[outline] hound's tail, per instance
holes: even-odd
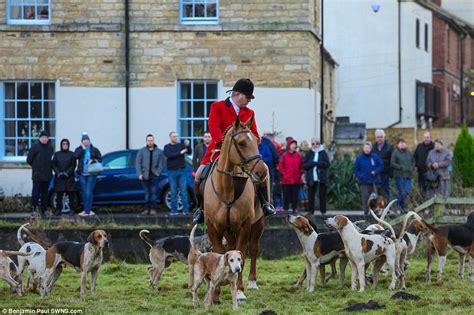
[[[407,224],[410,217],[414,217],[418,220],[422,221],[422,219],[416,212],[410,211],[405,215],[403,224],[399,234],[398,239],[400,239],[404,236]]]
[[[194,265],[194,264],[198,258],[202,253],[199,250],[194,241],[194,237],[195,231],[197,227],[197,223],[196,225],[194,225],[190,233],[190,238],[189,236],[190,244],[190,250],[188,256],[188,264],[190,267]],[[192,273],[192,268],[190,270]]]
[[[395,199],[391,201],[385,208],[382,213],[380,218],[381,220],[385,220],[385,217],[387,214],[392,205],[398,200],[396,199]]]
[[[17,234],[17,239],[21,247],[25,244],[25,243],[22,237],[22,230],[26,233],[29,238],[40,245],[46,250],[52,245],[43,240],[33,233],[27,228],[25,227],[29,225],[29,223],[25,223],[27,224],[24,224],[18,229]]]
[[[144,229],[139,232],[139,234],[140,238],[147,244],[151,247],[155,246],[154,245],[154,243],[148,236],[144,235],[147,234],[151,233],[147,230]]]
[[[7,256],[29,256],[33,254],[33,252],[26,253],[17,251],[15,251],[1,250],[0,253],[1,253]]]
[[[396,236],[395,231],[393,229],[391,225],[387,222],[378,218],[372,210],[370,210],[370,212],[371,214],[378,223],[385,226],[391,231],[392,235],[392,236],[395,240]],[[393,202],[392,200],[391,204]]]
[[[437,232],[438,229],[432,225],[423,220],[422,219],[423,224],[428,227],[431,231],[436,232]]]

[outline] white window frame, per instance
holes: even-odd
[[[179,9],[180,23],[186,25],[214,25],[219,23],[219,0],[179,0]],[[216,17],[184,17],[184,5],[192,3],[194,12],[195,5],[204,3],[206,5],[208,1],[215,1],[216,7]]]
[[[50,25],[51,23],[51,17],[52,13],[51,0],[48,0],[47,7],[48,5],[48,19],[12,19],[10,14],[12,3],[11,5],[12,0],[7,0],[6,3],[6,16],[7,24],[12,25]],[[22,0],[23,2],[26,1],[34,2],[33,4],[27,3],[28,6],[35,6],[35,10],[36,14],[38,10],[37,8],[39,4],[36,2],[39,0]],[[34,15],[38,17],[38,14]]]
[[[178,80],[178,85],[177,92],[178,90],[177,101],[177,129],[180,139],[189,139],[192,145],[195,139],[197,145],[202,138],[203,134],[195,134],[194,125],[194,121],[204,121],[204,128],[203,132],[209,131],[208,122],[209,113],[207,110],[207,102],[214,102],[219,100],[219,92],[220,82],[217,80]],[[194,102],[202,102],[205,104],[204,109],[204,116],[200,117],[193,117],[194,113]],[[181,85],[184,83],[191,83],[191,94],[190,98],[181,98]],[[198,99],[194,98],[194,84],[204,84],[204,97]],[[191,102],[191,108],[190,117],[182,116],[181,106],[181,102]],[[181,125],[182,121],[189,121],[191,124],[191,135],[183,136]],[[207,91],[206,84],[216,84],[216,98],[207,98]]]
[[[46,80],[9,80],[5,81],[0,81],[0,156],[0,161],[5,162],[26,162],[26,156],[20,156],[16,155],[10,156],[5,155],[6,147],[5,149],[6,140],[15,140],[15,154],[17,154],[17,140],[22,138],[28,141],[28,148],[31,148],[31,141],[35,140],[36,138],[32,136],[30,131],[27,137],[19,137],[17,133],[17,127],[15,127],[15,136],[6,139],[5,134],[5,121],[13,121],[24,120],[31,121],[31,101],[37,102],[40,101],[42,105],[42,113],[44,110],[44,102],[54,102],[54,117],[50,118],[35,118],[33,120],[42,122],[42,129],[44,129],[44,123],[48,121],[56,123],[57,121],[56,117],[57,99],[57,92],[58,86],[57,82]],[[15,85],[19,83],[54,83],[54,99],[44,99],[43,90],[41,99],[31,99],[31,95],[29,95],[27,100],[23,99],[20,101],[28,101],[28,118],[17,119],[17,117],[13,118],[5,118],[5,105],[6,101],[5,96],[5,83],[15,83]],[[51,143],[54,144],[56,137],[56,125],[55,127],[54,134],[49,137]],[[15,88],[15,95],[14,99],[15,105],[16,109],[18,100],[17,96],[16,87]],[[28,90],[30,94],[30,86]]]

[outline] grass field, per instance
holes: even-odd
[[[345,288],[337,289],[337,280],[333,279],[322,289],[319,285],[314,293],[307,293],[304,288],[294,288],[293,284],[304,268],[302,257],[293,257],[281,260],[259,260],[259,290],[245,290],[249,301],[239,307],[239,314],[259,314],[265,310],[271,310],[278,314],[336,314],[352,303],[365,302],[371,299],[386,306],[384,310],[366,311],[375,314],[474,314],[474,283],[457,278],[457,258],[452,254],[447,261],[443,283],[426,284],[424,273],[425,259],[412,259],[408,271],[407,292],[421,297],[420,301],[391,300],[392,292],[388,290],[388,277],[382,276],[377,289],[368,288],[364,293],[350,291],[350,267],[346,272]],[[61,308],[77,308],[83,310],[83,314],[100,313],[130,314],[137,313],[164,314],[187,314],[191,313],[202,314],[206,313],[202,307],[193,309],[190,292],[186,289],[187,277],[187,267],[180,263],[175,263],[163,273],[158,292],[149,289],[146,265],[134,265],[121,262],[104,264],[99,273],[97,294],[92,297],[89,290],[84,302],[79,297],[80,275],[71,268],[66,268],[54,287],[52,296],[42,300],[36,293],[29,292],[21,298],[10,294],[7,284],[0,280],[0,312],[7,314],[14,309],[27,308],[40,309]],[[212,313],[225,314],[232,314],[229,286],[222,288],[221,305],[212,307]],[[203,284],[200,293],[201,303],[205,292]],[[248,274],[248,264],[245,269]]]

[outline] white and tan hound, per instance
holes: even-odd
[[[431,273],[433,260],[435,251],[439,255],[438,267],[438,281],[442,280],[443,269],[446,261],[446,257],[449,246],[459,254],[459,260],[458,273],[461,278],[464,278],[464,267],[465,255],[469,254],[469,263],[470,267],[469,276],[470,281],[474,281],[474,212],[468,215],[467,221],[465,224],[449,225],[435,227],[423,221],[424,224],[430,229],[432,233],[429,238],[427,274],[427,281],[431,283]]]
[[[222,283],[230,282],[233,308],[234,310],[238,309],[237,288],[238,273],[243,271],[244,257],[240,251],[236,250],[229,251],[224,254],[210,253],[201,253],[198,249],[194,241],[194,235],[197,225],[195,225],[191,231],[190,238],[191,249],[188,258],[190,283],[192,283],[191,291],[193,298],[193,304],[196,308],[199,304],[199,300],[197,291],[203,280],[207,280],[208,288],[205,299],[205,305],[206,311],[212,304],[213,298],[215,294],[215,290],[219,288]]]
[[[375,260],[372,276],[374,289],[377,285],[378,279],[378,274],[385,261],[389,267],[392,274],[392,279],[388,289],[392,290],[395,289],[396,281],[398,273],[396,263],[396,252],[395,243],[391,238],[376,234],[368,235],[359,233],[350,220],[346,216],[338,215],[326,220],[326,224],[336,228],[340,234],[345,247],[345,251],[350,263],[352,272],[351,285],[352,290],[357,290],[357,277],[359,280],[360,292],[365,291],[365,266]]]
[[[94,294],[96,290],[96,284],[99,268],[103,260],[103,248],[108,247],[109,243],[107,233],[103,230],[95,230],[89,234],[87,242],[83,243],[67,241],[54,244],[47,250],[45,257],[45,262],[46,268],[44,273],[41,277],[41,283],[40,292],[41,298],[51,294],[53,286],[61,273],[63,264],[72,265],[75,269],[81,273],[81,283],[80,296],[84,298],[86,289],[87,275],[90,271],[91,275],[91,290]]]
[[[301,285],[305,277],[308,277],[307,292],[313,292],[316,285],[317,270],[319,269],[321,278],[321,284],[324,285],[328,279],[335,275],[335,261],[340,258],[339,288],[343,286],[345,270],[348,261],[344,251],[344,245],[338,232],[320,233],[318,234],[310,220],[303,216],[299,215],[294,215],[288,214],[288,220],[295,231],[302,247],[305,260],[305,271],[298,281],[296,286]],[[331,276],[326,279],[324,266],[331,263],[332,271]]]
[[[21,256],[28,256],[33,253],[24,253],[16,251],[12,251],[0,250],[0,278],[6,281],[10,286],[12,291],[17,293],[18,297],[22,295],[22,290],[21,283],[16,280],[14,276],[19,276],[16,273],[16,266],[13,262],[9,257],[14,255]],[[13,277],[12,275],[13,272]]]

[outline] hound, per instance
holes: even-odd
[[[360,234],[356,229],[351,221],[346,216],[338,215],[326,220],[326,224],[336,228],[340,234],[345,248],[345,252],[351,265],[352,274],[351,283],[351,290],[357,290],[357,277],[359,278],[360,292],[365,291],[365,266],[370,262],[375,261],[372,276],[374,289],[378,281],[378,274],[384,262],[387,262],[392,274],[392,279],[388,289],[392,290],[395,289],[397,274],[395,241],[385,236],[376,234],[370,235]],[[392,234],[395,235],[393,230],[387,222],[387,226],[392,230]]]
[[[215,295],[215,290],[219,288],[221,284],[227,281],[230,283],[231,287],[233,310],[238,310],[237,288],[238,273],[243,270],[244,260],[243,254],[237,250],[228,251],[224,255],[215,253],[201,253],[195,244],[194,239],[194,233],[197,226],[196,224],[191,231],[190,238],[191,249],[188,258],[190,282],[192,282],[191,290],[193,298],[193,304],[196,308],[199,304],[199,300],[197,291],[204,278],[208,284],[208,290],[205,299],[205,306],[206,311],[212,303],[213,296]]]
[[[46,250],[51,246],[49,244],[39,238],[26,228],[30,223],[26,223],[19,228],[17,232],[17,239],[21,247],[19,251],[26,253],[30,253],[34,252],[34,255],[28,256],[18,256],[19,281],[22,285],[22,275],[27,263],[28,265],[28,272],[26,284],[25,289],[28,289],[30,281],[31,279],[33,284],[33,289],[36,290],[40,280],[40,275],[44,273],[45,269],[45,260]],[[32,242],[32,241],[25,243],[22,236],[22,230],[32,239],[37,242]]]
[[[148,271],[150,280],[150,285],[153,289],[157,289],[158,282],[165,268],[168,268],[173,261],[180,261],[187,265],[188,263],[188,255],[191,247],[190,243],[189,236],[170,236],[154,241],[149,238],[146,234],[151,233],[147,230],[141,230],[139,233],[140,238],[148,245],[150,246],[149,258],[152,265],[148,267]],[[205,235],[195,237],[196,245],[201,252],[208,252],[212,250],[212,246],[206,233]],[[192,283],[188,285],[191,287]]]
[[[298,215],[294,215],[288,214],[288,220],[296,233],[303,249],[306,267],[305,271],[300,277],[295,286],[300,286],[308,275],[307,292],[314,292],[318,268],[319,269],[321,278],[321,285],[324,285],[327,280],[336,275],[335,266],[335,261],[340,258],[339,288],[343,286],[345,270],[348,261],[344,251],[344,245],[338,232],[320,233],[318,234],[313,224],[305,217]],[[326,280],[324,266],[331,263],[332,273]]]
[[[22,256],[28,256],[33,253],[25,253],[14,251],[0,250],[0,278],[6,281],[10,285],[12,292],[16,292],[18,296],[22,296],[22,289],[21,285],[15,278],[16,270],[16,266],[13,261],[8,257],[13,255]],[[13,272],[13,277],[11,276]]]
[[[86,243],[73,242],[69,241],[61,242],[52,245],[47,251],[45,257],[45,271],[41,277],[40,295],[43,298],[50,295],[54,284],[62,272],[63,264],[71,265],[79,272],[81,272],[81,284],[80,295],[82,299],[85,296],[87,275],[90,271],[91,275],[91,290],[94,294],[96,290],[96,282],[99,268],[103,260],[103,248],[108,247],[109,243],[107,235],[104,230],[95,230],[89,234]]]
[[[452,247],[459,255],[459,262],[458,273],[461,278],[464,278],[464,267],[465,255],[468,254],[470,267],[469,277],[470,281],[474,281],[474,212],[468,215],[467,221],[465,224],[457,225],[448,225],[437,227],[431,225],[424,221],[423,222],[432,232],[429,238],[430,243],[428,249],[427,281],[431,283],[431,273],[434,253],[437,252],[439,257],[438,268],[438,281],[442,281],[442,274],[446,259],[448,245]]]

